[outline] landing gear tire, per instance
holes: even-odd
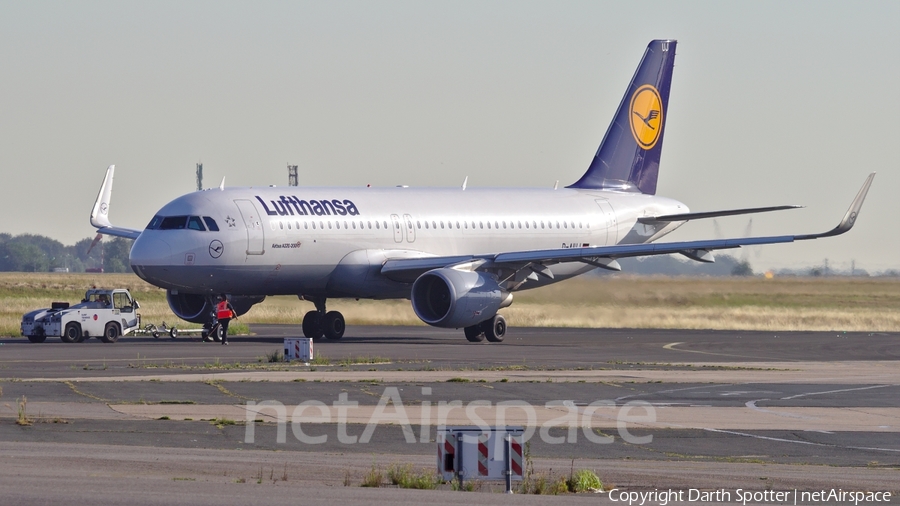
[[[320,313],[317,311],[310,311],[305,314],[302,323],[302,330],[305,337],[315,339],[319,339],[323,337],[322,320]]]
[[[105,343],[113,343],[117,342],[121,333],[118,324],[114,322],[108,322],[105,326],[103,335],[99,338]]]
[[[482,323],[484,334],[489,342],[502,342],[505,336],[507,325],[505,318],[503,316],[498,314],[493,317],[493,318]]]
[[[325,315],[322,327],[325,337],[330,340],[338,340],[342,338],[344,334],[346,326],[344,317],[339,311],[330,311]]]
[[[205,341],[208,342],[222,343],[222,325],[217,322],[207,332]]]
[[[464,329],[464,333],[467,340],[474,343],[481,342],[485,339],[485,334],[481,324],[477,324],[472,326],[466,327]]]
[[[65,325],[64,331],[61,337],[61,340],[66,343],[73,343],[80,342],[83,338],[80,325],[74,322],[71,322]]]

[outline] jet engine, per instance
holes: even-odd
[[[202,294],[173,293],[170,289],[166,295],[167,302],[175,315],[184,320],[194,323],[205,323],[209,321],[215,308],[214,297]],[[229,299],[238,317],[249,311],[252,306],[264,300],[266,296],[234,296]]]
[[[460,328],[474,325],[493,317],[500,308],[509,306],[512,302],[512,294],[502,289],[494,276],[482,272],[462,271],[449,268],[440,268],[423,273],[414,283],[411,294],[412,306],[417,316],[424,322],[433,326],[445,328]]]

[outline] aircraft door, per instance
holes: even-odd
[[[403,234],[402,227],[399,216],[395,214],[392,214],[391,217],[393,224],[393,231],[394,239],[396,243],[401,243],[403,240]]]
[[[248,243],[246,253],[248,255],[260,255],[264,254],[264,229],[262,225],[261,218],[254,204],[250,200],[238,199],[234,201],[238,208],[242,216],[247,232]]]
[[[416,237],[415,233],[415,229],[412,217],[408,214],[404,214],[403,218],[405,222],[406,226],[406,230],[407,242],[414,243]]]
[[[604,244],[609,245],[617,244],[617,221],[615,213],[610,203],[605,199],[597,199],[596,202],[600,208],[602,213],[600,221],[600,225],[606,229],[605,235],[606,235]],[[599,235],[598,239],[602,238],[604,234],[602,231]]]

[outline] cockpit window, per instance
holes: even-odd
[[[159,227],[160,230],[184,229],[186,225],[187,220],[188,216],[173,216],[171,217],[167,217],[163,219]]]
[[[163,219],[161,216],[157,215],[156,214],[146,228],[150,230],[157,229],[160,225]]]
[[[204,231],[206,230],[199,216],[190,216],[188,219],[188,228],[193,230]]]
[[[213,231],[219,231],[217,224],[211,217],[187,216],[175,216],[165,217],[156,215],[147,226],[147,230],[177,230],[188,229],[200,231],[206,231],[207,229]]]
[[[208,216],[204,216],[203,219],[205,222],[207,226],[210,231],[219,231],[219,226],[218,228],[217,224],[213,218]]]

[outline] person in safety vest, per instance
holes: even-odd
[[[232,318],[236,317],[233,306],[229,302],[224,294],[217,296],[217,301],[218,299],[216,310],[217,319],[222,328],[222,345],[227,345],[227,334],[228,326]]]

